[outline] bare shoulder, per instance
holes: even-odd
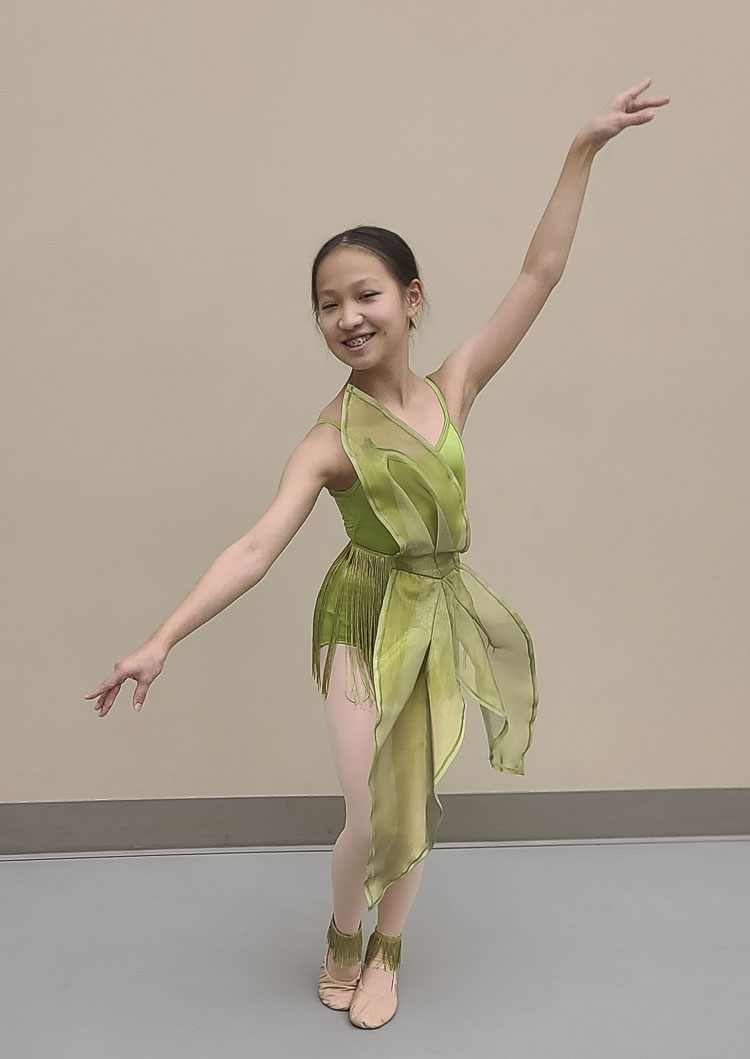
[[[330,491],[346,490],[356,481],[356,472],[343,447],[340,430],[345,386],[339,391],[320,411],[316,419],[326,419],[329,423],[316,423],[310,431],[310,436],[315,438],[315,444],[319,446],[326,473],[325,487]]]
[[[344,386],[332,399],[329,403],[322,408],[318,415],[318,419],[322,418],[332,420],[340,424],[343,404]]]

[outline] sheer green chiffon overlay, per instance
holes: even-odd
[[[464,489],[442,453],[368,394],[347,383],[342,403],[341,442],[355,469],[368,503],[399,548],[395,554],[373,551],[352,539],[333,563],[320,590],[313,620],[313,676],[326,696],[335,644],[331,643],[322,677],[319,670],[322,606],[335,579],[334,635],[339,614],[346,613],[356,651],[352,652],[367,692],[377,706],[373,761],[369,777],[372,835],[365,886],[368,908],[374,908],[390,884],[400,878],[432,849],[443,812],[435,787],[459,751],[465,728],[465,692],[478,702],[486,729],[491,767],[523,776],[525,755],[530,745],[538,700],[533,644],[523,620],[459,555],[469,549],[471,534]]]

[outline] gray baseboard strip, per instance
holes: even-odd
[[[332,847],[344,825],[345,815],[343,796],[201,798],[0,803],[0,857],[7,856],[123,851],[301,847]],[[444,811],[436,844],[628,840],[669,838],[742,837],[750,834],[750,788],[716,788],[710,789],[602,790],[563,792],[438,794]]]

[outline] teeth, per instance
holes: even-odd
[[[369,338],[371,335],[364,338],[359,339],[352,342],[345,342],[345,344],[351,348],[355,348],[359,346],[364,344]]]

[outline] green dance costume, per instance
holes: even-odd
[[[533,645],[522,619],[459,555],[468,550],[472,534],[467,510],[463,445],[438,386],[429,379],[444,412],[444,428],[435,446],[365,392],[350,384],[345,386],[340,426],[341,441],[358,477],[349,490],[330,491],[342,515],[349,542],[328,569],[316,599],[312,632],[312,671],[319,689],[326,697],[336,643],[353,645],[352,664],[377,708],[373,761],[369,777],[372,834],[365,891],[369,910],[377,904],[388,886],[424,858],[433,846],[443,810],[434,788],[457,754],[464,735],[466,692],[479,703],[488,738],[490,766],[501,771],[524,775],[524,757],[530,745],[538,700]],[[330,643],[322,677],[320,671],[320,647]]]

